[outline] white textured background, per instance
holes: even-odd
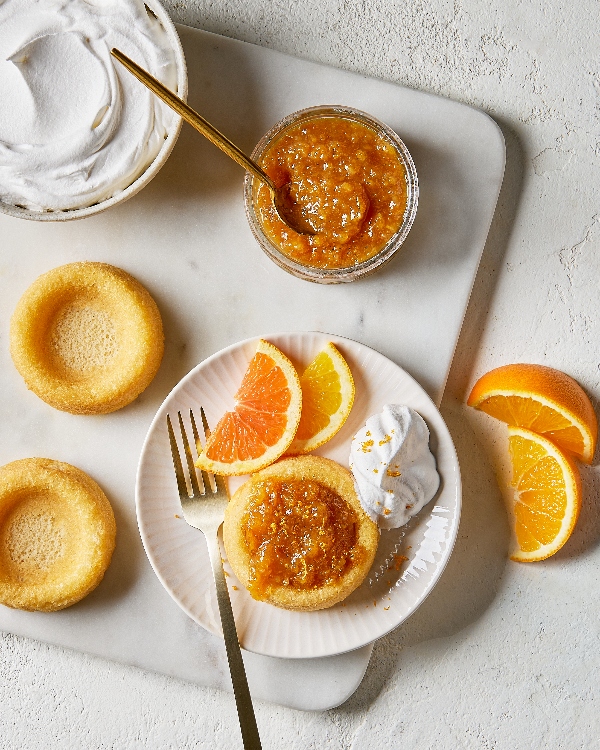
[[[504,436],[483,416],[468,413],[463,399],[477,377],[492,367],[514,361],[540,362],[563,369],[580,381],[597,405],[600,394],[600,43],[600,9],[597,1],[521,0],[415,0],[165,0],[175,21],[435,93],[483,108],[501,124],[507,144],[507,174],[447,388],[443,411],[456,443],[464,476],[464,512],[455,553],[437,589],[407,624],[377,644],[363,685],[343,707],[325,713],[307,714],[268,705],[256,706],[265,748],[366,750],[372,748],[517,750],[600,747],[600,604],[600,513],[597,507],[600,479],[597,465],[584,470],[585,505],[575,534],[559,554],[545,563],[522,565],[506,562],[508,532],[492,467],[504,448]],[[0,748],[224,748],[238,747],[232,696],[10,636],[0,636]]]

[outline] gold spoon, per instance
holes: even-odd
[[[297,233],[314,235],[315,231],[302,216],[298,206],[290,195],[290,182],[278,188],[260,166],[247,156],[236,146],[181,99],[168,89],[164,85],[127,56],[114,47],[110,53],[145,85],[158,96],[187,122],[216,146],[267,186],[272,196],[274,206],[281,220],[290,228]]]

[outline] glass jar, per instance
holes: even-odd
[[[290,114],[269,130],[253,150],[252,158],[260,164],[269,148],[299,124],[317,119],[330,118],[357,123],[371,130],[388,145],[391,145],[403,169],[406,182],[406,202],[402,218],[397,229],[371,257],[342,267],[325,267],[303,263],[282,251],[275,238],[266,230],[262,220],[258,198],[261,187],[259,180],[248,173],[245,180],[244,193],[246,213],[253,235],[265,253],[279,266],[295,276],[318,283],[338,283],[354,281],[376,271],[388,262],[405,240],[415,218],[418,200],[418,183],[416,169],[410,153],[403,142],[391,128],[363,112],[352,108],[334,105],[313,107]]]

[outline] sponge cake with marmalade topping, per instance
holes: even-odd
[[[327,608],[343,600],[362,583],[373,562],[379,538],[377,526],[365,514],[356,493],[351,473],[332,460],[312,455],[284,459],[254,474],[233,496],[225,512],[223,535],[227,557],[234,573],[254,598],[286,609],[308,611]]]

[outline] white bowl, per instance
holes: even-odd
[[[5,203],[0,200],[0,212],[19,218],[41,221],[64,221],[82,218],[99,213],[115,205],[122,203],[140,191],[157,174],[168,158],[178,138],[182,122],[180,117],[176,116],[168,130],[164,142],[155,158],[150,164],[128,187],[109,198],[87,207],[55,211],[37,211]],[[156,17],[164,28],[174,53],[177,72],[177,89],[175,93],[183,100],[187,99],[188,88],[187,69],[183,49],[173,21],[158,0],[145,0],[145,5]]]

